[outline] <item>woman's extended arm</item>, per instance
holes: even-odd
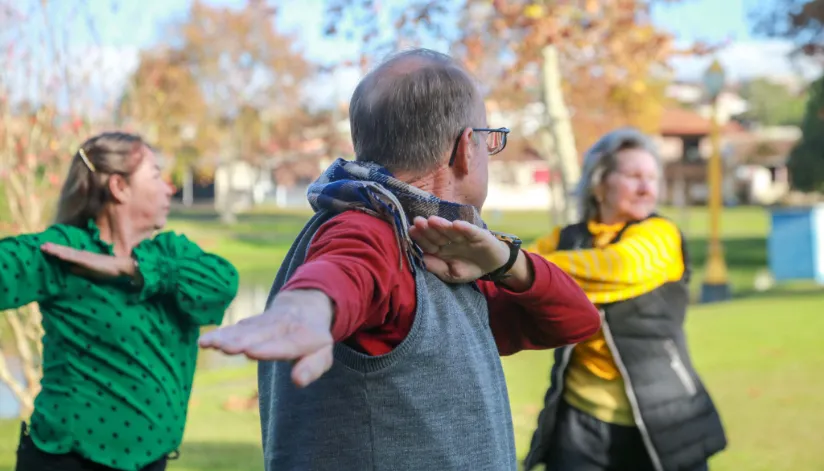
[[[41,233],[22,235],[0,239],[0,310],[17,308],[33,302],[41,302],[60,293],[65,285],[65,274],[62,263],[42,252],[40,246],[47,242],[70,245],[69,235],[65,228],[53,227]]]
[[[680,280],[685,270],[682,254],[682,239],[680,231],[672,222],[662,218],[651,218],[627,228],[619,241],[601,248],[561,251],[541,254],[575,279],[584,290],[593,303],[600,304],[629,299],[650,291],[668,282]]]

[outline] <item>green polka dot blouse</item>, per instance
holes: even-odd
[[[49,242],[98,253],[112,254],[112,246],[101,240],[96,225],[91,221],[86,229],[56,224],[40,234],[24,235],[0,240],[0,311],[38,301],[43,315],[43,368],[42,389],[35,401],[35,409],[30,420],[30,434],[35,444],[43,451],[56,454],[74,452],[99,464],[127,471],[137,470],[165,456],[179,447],[183,435],[197,354],[197,341],[200,326],[221,323],[225,311],[237,292],[238,276],[234,267],[222,258],[205,252],[183,235],[165,232],[143,242],[133,252],[144,280],[141,289],[134,288],[127,279],[93,280],[73,273],[69,264],[40,252],[39,245]]]

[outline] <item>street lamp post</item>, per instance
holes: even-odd
[[[709,241],[704,281],[701,288],[700,302],[707,303],[721,301],[729,299],[731,294],[729,285],[727,269],[721,240],[720,225],[723,208],[722,183],[722,166],[720,146],[720,132],[718,120],[718,98],[723,88],[725,80],[725,71],[719,62],[715,59],[704,75],[704,86],[712,104],[711,127],[711,154],[708,164],[708,189]]]

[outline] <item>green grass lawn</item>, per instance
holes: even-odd
[[[686,326],[695,363],[719,407],[730,438],[730,447],[712,462],[712,471],[816,471],[824,469],[824,454],[820,447],[824,418],[821,400],[824,380],[818,373],[824,361],[820,335],[824,330],[824,317],[820,312],[824,302],[824,291],[803,283],[756,294],[751,290],[755,272],[766,267],[765,235],[769,226],[766,214],[760,209],[745,208],[728,211],[723,223],[725,246],[734,293],[738,299],[724,304],[692,307]],[[230,411],[223,409],[227,399],[249,397],[255,389],[255,368],[250,363],[242,367],[200,371],[197,375],[181,460],[170,463],[170,471],[262,471],[260,443],[260,427],[256,410]],[[242,273],[243,278],[270,282],[292,239],[308,216],[304,213],[279,214],[261,213],[242,216],[234,228],[223,227],[208,214],[176,216],[170,225],[234,262]],[[547,385],[552,352],[526,352],[504,359],[519,454],[524,455]],[[521,235],[527,242],[550,230],[547,216],[539,213],[510,213],[485,216],[492,227]],[[706,214],[698,209],[685,216],[677,212],[663,211],[678,221],[687,234],[692,258],[696,266],[695,287],[699,286],[706,241]],[[12,470],[18,429],[16,422],[0,422],[0,470]]]
[[[192,212],[174,215],[170,222],[170,228],[184,232],[197,241],[207,250],[214,250],[225,256],[233,262],[246,280],[270,283],[291,243],[309,217],[306,212],[273,212],[259,211],[239,216],[237,224],[231,227],[224,226],[209,212]],[[759,208],[737,208],[726,211],[722,225],[731,279],[735,288],[742,293],[750,291],[755,270],[766,267],[765,237],[769,224],[766,212]],[[517,234],[528,244],[535,239],[548,233],[552,227],[547,213],[525,212],[489,213],[484,215],[489,225],[493,228]],[[663,213],[675,220],[688,237],[690,254],[696,269],[695,286],[700,285],[700,275],[706,252],[707,220],[706,213],[702,208],[692,209],[686,214],[679,210],[672,210],[665,208]]]

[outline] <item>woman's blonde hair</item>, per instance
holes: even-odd
[[[575,192],[579,207],[579,215],[582,222],[598,218],[599,204],[593,191],[617,168],[617,156],[621,151],[629,149],[641,149],[647,151],[659,162],[659,157],[654,144],[648,136],[634,128],[627,127],[614,130],[602,136],[585,154],[584,158],[582,175]]]
[[[83,143],[73,157],[59,197],[55,221],[56,223],[82,227],[91,219],[96,218],[106,203],[110,200],[109,181],[112,175],[120,175],[128,179],[140,163],[143,150],[149,146],[140,136],[122,132],[108,132],[91,137]]]

